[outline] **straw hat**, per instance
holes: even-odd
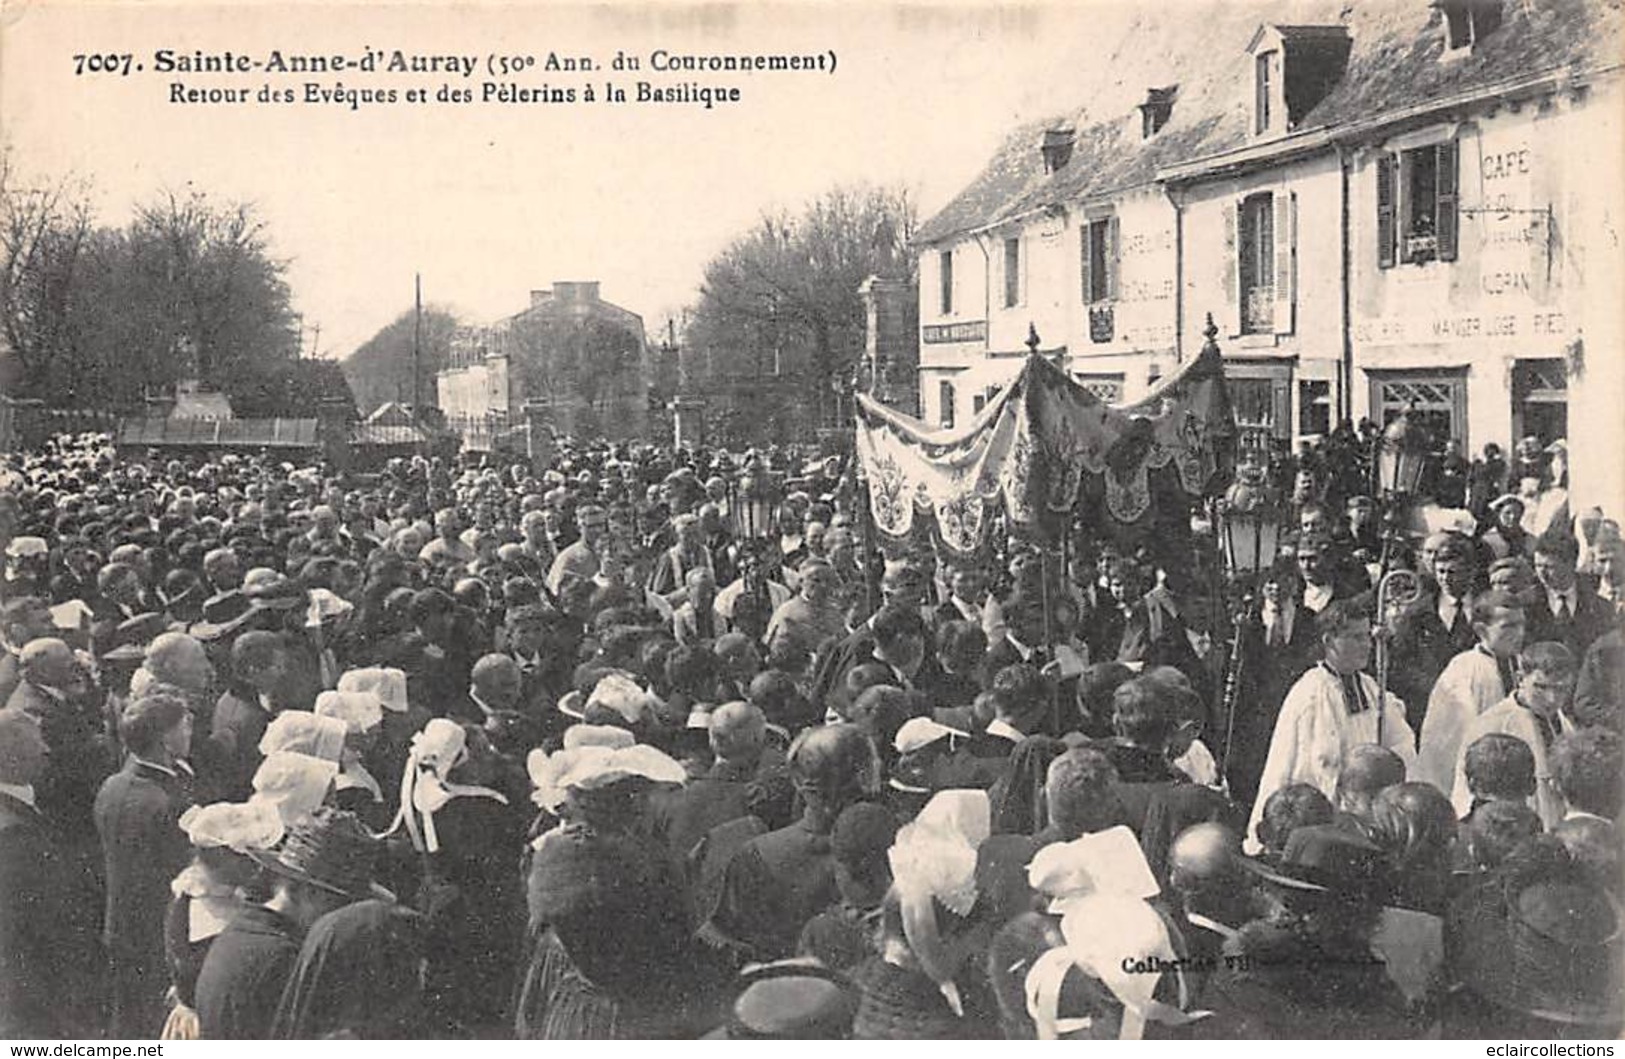
[[[373,883],[373,871],[379,845],[353,814],[330,808],[323,808],[307,819],[290,827],[280,846],[275,851],[253,850],[248,853],[255,861],[276,874],[343,896],[359,899],[374,897],[393,899],[392,894]]]

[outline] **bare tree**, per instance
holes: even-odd
[[[814,423],[827,423],[835,412],[836,383],[850,376],[864,343],[864,311],[858,288],[872,274],[912,281],[908,243],[918,222],[915,206],[907,189],[861,186],[833,188],[808,204],[798,217],[782,211],[763,216],[756,226],[738,238],[707,266],[700,298],[685,336],[690,372],[696,364],[708,365],[711,380],[791,375],[796,380]]]

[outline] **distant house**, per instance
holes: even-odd
[[[462,329],[452,340],[451,365],[437,375],[438,402],[450,429],[461,436],[466,449],[493,449],[526,422],[526,404],[545,406],[544,420],[560,433],[622,438],[642,436],[646,423],[651,358],[641,316],[601,299],[598,282],[556,282],[551,290],[532,290],[530,307],[490,326]]]

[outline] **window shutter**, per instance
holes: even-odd
[[[1271,379],[1271,432],[1275,438],[1290,439],[1292,434],[1291,423],[1291,397],[1289,377]]]
[[[1437,169],[1436,174],[1436,235],[1439,261],[1453,261],[1457,259],[1459,236],[1458,201],[1459,173],[1459,153],[1457,141],[1453,140],[1436,146]]]
[[[1396,262],[1396,216],[1397,160],[1393,154],[1384,152],[1378,155],[1376,169],[1377,233],[1379,268],[1393,267]]]
[[[1242,310],[1240,293],[1239,256],[1238,238],[1240,202],[1232,204],[1224,213],[1224,287],[1227,304],[1228,333],[1232,335],[1240,334]]]
[[[1274,212],[1274,254],[1275,260],[1273,329],[1276,334],[1292,334],[1294,326],[1297,232],[1296,192],[1281,191],[1273,199]]]
[[[1114,215],[1106,222],[1104,256],[1107,278],[1105,295],[1109,301],[1115,301],[1119,296],[1119,270],[1118,266],[1119,240],[1119,218]]]
[[[1080,267],[1082,302],[1089,305],[1092,301],[1092,222],[1085,221],[1080,227]]]

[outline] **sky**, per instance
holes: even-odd
[[[305,322],[305,354],[345,356],[412,304],[414,275],[421,272],[424,299],[482,323],[523,309],[531,291],[561,280],[599,280],[604,298],[641,314],[651,333],[695,297],[705,264],[768,209],[797,208],[832,185],[864,181],[911,187],[926,218],[974,177],[1012,127],[1073,105],[1090,56],[1109,53],[1132,11],[1100,3],[896,5],[836,2],[743,5],[666,3],[502,4],[89,3],[0,0],[0,127],[15,164],[30,180],[86,179],[103,223],[122,224],[136,204],[164,189],[197,188],[218,199],[255,203]],[[472,76],[374,73],[184,73],[157,70],[161,51],[249,56],[390,53],[475,56],[482,69]],[[611,80],[628,90],[638,80],[738,87],[741,101],[706,109],[681,103],[463,104],[432,102],[442,83],[480,95],[484,81],[581,89]],[[306,81],[330,89],[425,89],[432,101],[380,105],[172,102],[172,84],[194,89],[303,88]],[[653,73],[647,59],[656,48],[679,54],[835,54],[834,73]],[[76,72],[74,55],[131,55],[129,72]],[[548,54],[588,57],[604,68],[588,74],[540,70]],[[538,65],[515,76],[491,76],[483,66],[493,55],[534,57]],[[618,51],[644,60],[640,74],[607,70]]]

